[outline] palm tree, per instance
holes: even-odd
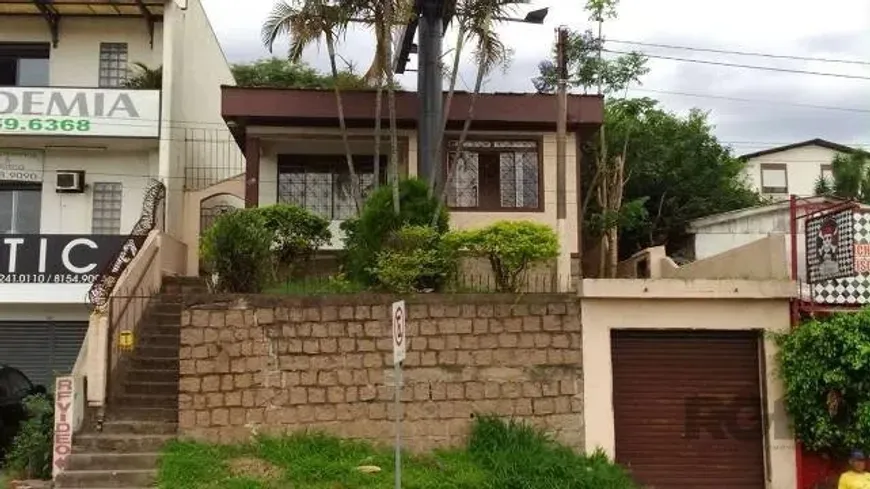
[[[135,71],[135,75],[128,79],[124,85],[125,87],[135,89],[162,89],[162,66],[154,69],[141,62],[136,62],[132,65]]]
[[[278,0],[262,28],[262,40],[271,53],[274,43],[278,37],[285,35],[290,38],[289,59],[294,62],[299,61],[305,48],[313,43],[319,43],[321,38],[325,38],[334,84],[334,91],[338,114],[340,130],[345,152],[350,179],[351,194],[359,214],[362,207],[359,189],[359,181],[355,171],[344,114],[342,99],[339,84],[339,72],[337,66],[335,45],[337,39],[345,34],[353,12],[342,4],[336,4],[326,0],[294,0],[292,5],[283,0]]]
[[[456,43],[459,49],[466,41],[473,40],[475,44],[474,56],[477,72],[467,114],[459,138],[456,151],[453,155],[454,164],[449,168],[439,196],[437,209],[433,217],[432,225],[434,226],[445,200],[448,189],[457,168],[464,162],[465,156],[464,146],[474,115],[475,104],[486,76],[499,66],[507,66],[510,59],[510,51],[500,39],[495,30],[495,22],[510,16],[513,10],[517,5],[528,3],[527,0],[466,0],[457,7],[457,18],[459,22],[460,36],[465,36],[465,41]],[[443,164],[440,157],[440,151],[447,125],[450,104],[455,86],[455,77],[452,76],[444,116],[441,137],[442,143],[435,147],[438,158],[433,166],[437,167]],[[456,58],[461,54],[458,48],[454,56],[454,73],[458,72],[458,62]],[[433,177],[430,181],[436,181]]]

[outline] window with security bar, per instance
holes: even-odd
[[[128,60],[128,47],[127,43],[101,43],[100,48],[99,71],[99,87],[104,88],[115,88],[122,87],[127,83],[129,75]]]
[[[333,220],[343,220],[357,216],[352,190],[352,182],[345,157],[341,155],[280,155],[278,167],[278,202],[300,206],[326,219]],[[354,155],[354,169],[357,178],[356,182],[363,200],[370,194],[374,187],[374,158],[370,155]],[[382,156],[380,160],[380,182],[384,184],[388,160]]]
[[[92,222],[92,233],[99,235],[116,235],[121,233],[121,218],[123,194],[122,184],[118,182],[95,182],[92,187],[93,199]]]
[[[456,165],[448,190],[448,205],[452,208],[460,210],[501,211],[543,211],[541,180],[542,172],[538,140],[490,140],[476,139],[465,141],[463,153],[458,152],[458,140],[450,141],[448,159],[450,168]]]

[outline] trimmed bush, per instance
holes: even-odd
[[[473,256],[485,257],[489,261],[494,275],[498,291],[514,293],[519,292],[526,279],[528,270],[535,264],[557,257],[559,253],[559,244],[557,236],[550,226],[526,221],[502,221],[478,230],[456,231],[447,238],[458,248]]]
[[[420,292],[429,292],[441,290],[456,268],[456,255],[444,241],[441,234],[434,228],[427,226],[405,226],[396,231],[388,240],[385,249],[378,253],[373,272],[381,285],[388,290],[399,293]]]
[[[295,205],[277,204],[250,210],[263,217],[266,229],[272,234],[272,250],[276,265],[276,270],[285,270],[290,274],[301,266],[308,262],[318,249],[329,242],[332,236],[329,230],[329,221],[305,209]]]
[[[52,469],[54,407],[52,398],[44,394],[37,394],[25,398],[23,402],[28,415],[27,420],[23,422],[19,431],[15,437],[5,461],[5,469],[12,475],[19,478],[44,480],[51,479]]]
[[[266,286],[272,275],[271,270],[273,233],[268,229],[266,219],[263,215],[255,210],[240,209],[220,216],[201,238],[200,249],[202,261],[210,272],[217,275],[215,287],[218,291],[233,293],[258,293]]]
[[[428,196],[428,185],[425,181],[414,178],[399,181],[400,214],[396,215],[393,209],[392,187],[388,185],[380,187],[372,193],[364,205],[359,218],[345,221],[341,226],[345,234],[344,242],[345,246],[344,265],[345,271],[351,280],[368,285],[377,284],[377,278],[372,271],[375,267],[378,254],[383,249],[388,237],[400,228],[407,225],[416,226],[426,226],[430,225],[437,206],[437,198]],[[439,234],[448,230],[448,212],[442,208],[436,227]]]

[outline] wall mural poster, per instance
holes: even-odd
[[[860,210],[853,213],[853,231],[855,272],[848,277],[822,281],[813,285],[813,296],[816,303],[832,305],[842,305],[846,306],[870,304],[870,213]]]
[[[810,218],[806,222],[806,253],[808,280],[810,284],[855,275],[855,261],[853,227],[853,212],[851,208]]]

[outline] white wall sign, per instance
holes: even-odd
[[[54,477],[64,470],[72,450],[73,427],[75,423],[74,416],[74,409],[75,385],[73,376],[65,376],[56,378],[55,393],[55,409],[54,432],[53,461],[52,467]]]
[[[89,136],[155,138],[159,136],[160,90],[144,90],[87,88],[2,87],[0,91],[0,135]]]
[[[30,150],[6,149],[0,148],[0,181],[8,181],[41,183],[43,179],[44,165],[44,154],[42,151]]]
[[[392,330],[393,348],[394,364],[397,365],[405,359],[406,346],[407,340],[406,317],[405,301],[399,301],[392,304]]]

